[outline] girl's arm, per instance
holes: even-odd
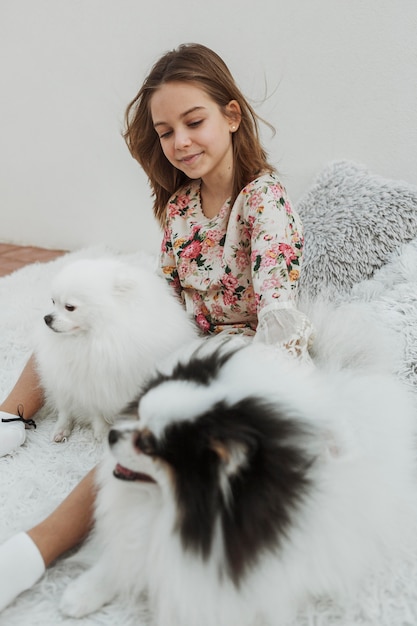
[[[174,288],[178,295],[181,297],[181,287],[176,262],[175,255],[172,247],[171,230],[168,222],[164,230],[164,234],[161,246],[160,263],[160,269],[170,285]]]
[[[248,220],[251,225],[252,273],[253,284],[258,307],[258,324],[256,340],[283,348],[294,356],[309,361],[308,347],[312,339],[312,327],[307,317],[297,309],[296,305],[304,242],[300,218],[292,208],[285,190],[275,179],[271,179],[248,195],[246,202],[248,214]]]

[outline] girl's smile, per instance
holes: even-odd
[[[190,155],[182,158],[181,160],[186,166],[190,166],[195,165],[199,158],[203,153],[204,152],[200,152],[200,153]]]

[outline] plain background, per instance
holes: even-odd
[[[213,0],[148,0],[0,0],[0,48],[1,78],[0,119],[0,241],[70,250],[103,242],[120,251],[157,250],[160,234],[152,214],[150,192],[145,176],[130,155],[121,136],[125,106],[137,92],[146,73],[161,54],[183,42],[200,42],[214,49],[224,58],[241,88],[260,114],[277,128],[274,137],[266,126],[261,133],[271,161],[277,166],[293,201],[297,201],[326,163],[338,158],[353,160],[386,177],[417,183],[417,4],[416,0]]]

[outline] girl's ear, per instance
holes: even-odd
[[[241,120],[241,109],[239,104],[236,100],[232,100],[225,106],[225,112],[229,121],[230,128],[231,132],[235,132],[238,128],[240,124]]]

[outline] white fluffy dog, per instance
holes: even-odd
[[[96,439],[101,439],[108,431],[110,422],[133,400],[138,397],[141,386],[158,360],[196,337],[196,328],[164,279],[150,269],[129,263],[119,257],[91,258],[68,263],[56,276],[52,285],[52,309],[44,318],[45,323],[35,351],[41,381],[45,390],[47,403],[59,413],[53,436],[54,441],[61,441],[69,436],[74,423],[91,425]]]
[[[121,595],[137,596],[146,589],[157,626],[277,626],[294,617],[301,606],[312,596],[352,592],[364,575],[404,547],[415,523],[415,407],[406,391],[389,375],[304,367],[261,346],[236,347],[234,339],[220,347],[212,340],[150,380],[138,404],[139,421],[116,424],[109,434],[110,452],[99,469],[95,529],[91,543],[99,546],[100,555],[94,564],[67,588],[60,605],[64,614],[80,618]]]

